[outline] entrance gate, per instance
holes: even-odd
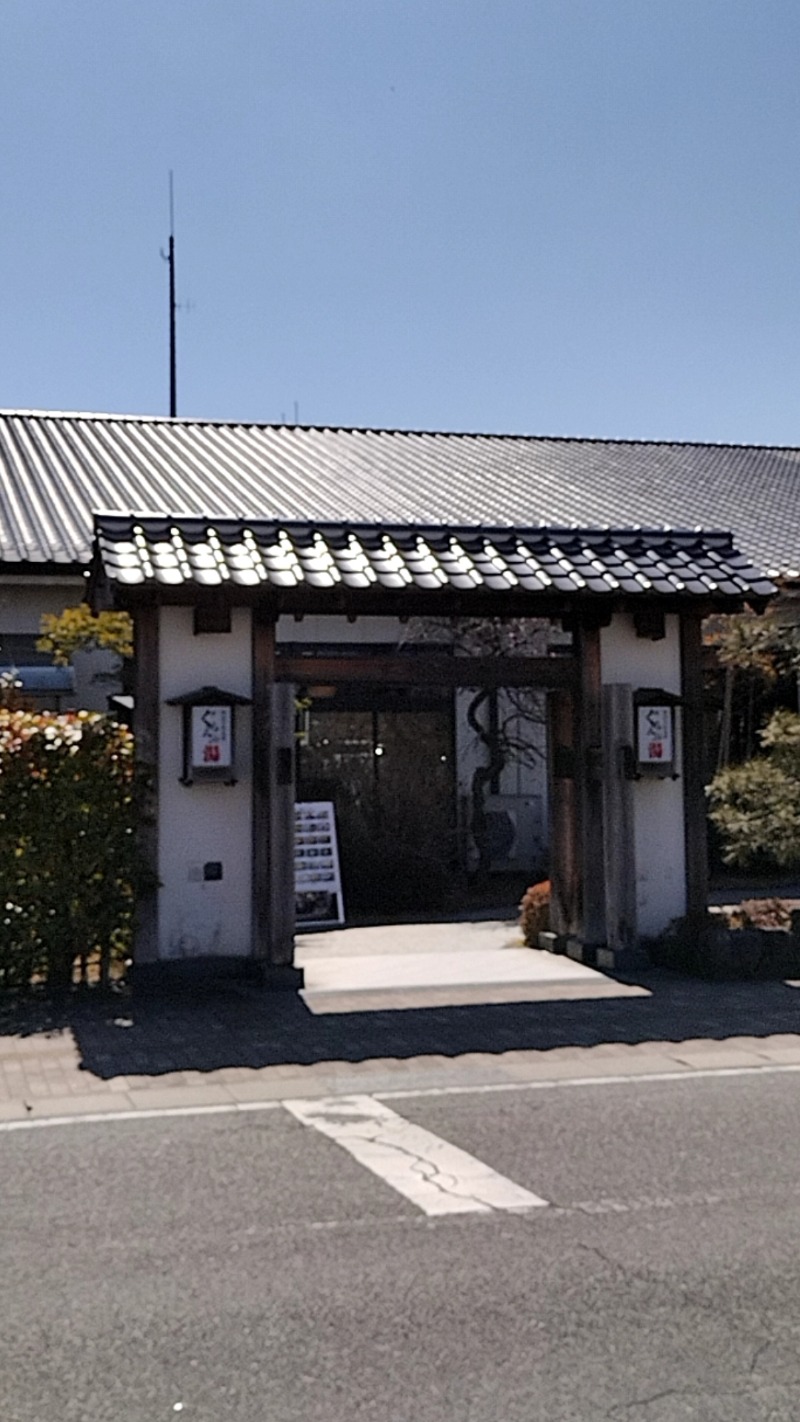
[[[391,655],[356,657],[275,656],[275,680],[301,689],[312,685],[352,691],[354,687],[434,689],[483,688],[494,690],[522,687],[548,692],[551,706],[548,741],[560,735],[562,746],[565,730],[576,722],[574,702],[579,686],[576,657],[560,647],[558,655],[530,657],[447,656],[436,652],[417,652],[416,656]],[[581,913],[578,836],[578,803],[574,791],[575,758],[568,764],[563,754],[555,763],[548,750],[549,780],[551,882],[553,886],[553,921],[559,939],[565,940],[575,933]],[[425,793],[418,814],[419,834],[452,841],[455,825],[441,810],[452,790],[452,747],[429,712],[426,753],[421,765]],[[383,757],[374,753],[390,749],[376,738],[378,720],[369,712],[346,715],[348,745],[340,750],[340,764],[350,750],[352,762],[345,774],[370,811],[370,792],[381,773]],[[307,784],[301,751],[301,793],[309,798],[334,798],[316,778]],[[314,748],[317,765],[330,775],[333,767],[321,748]],[[413,797],[414,785],[396,783],[394,795]],[[391,712],[382,723],[391,728]],[[337,732],[330,725],[332,746]],[[334,712],[322,717],[333,722]]]
[[[333,802],[336,812],[347,916],[403,913],[417,908],[443,908],[459,867],[457,832],[452,696],[436,688],[426,688],[424,696],[408,695],[412,688],[364,688],[355,684],[345,687],[325,686],[326,698],[315,700],[302,714],[305,731],[298,739],[296,786],[297,800]],[[300,704],[317,689],[300,688]]]
[[[554,933],[571,950],[611,964],[641,936],[655,935],[680,914],[698,920],[706,910],[705,801],[702,780],[701,619],[710,612],[762,606],[776,589],[736,551],[728,534],[655,530],[421,527],[103,515],[96,518],[94,605],[130,608],[135,622],[137,747],[154,772],[153,823],[143,828],[143,843],[160,887],[139,909],[135,959],[138,969],[186,960],[246,959],[270,982],[297,985],[293,961],[293,812],[294,690],[297,684],[375,683],[389,686],[535,686],[550,693],[551,853]],[[339,658],[282,656],[275,640],[279,617],[342,617],[557,618],[572,631],[572,655],[533,657],[388,656]],[[201,783],[186,775],[185,707],[201,707],[227,705],[237,733],[225,747],[234,757],[225,775]],[[636,697],[670,720],[673,762],[667,770],[638,760],[633,710]]]

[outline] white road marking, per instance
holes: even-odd
[[[423,1088],[400,1088],[375,1091],[375,1098],[381,1100],[400,1100],[420,1097],[548,1090],[576,1087],[623,1085],[637,1083],[662,1083],[794,1073],[800,1072],[800,1063],[766,1063],[762,1066],[751,1066],[716,1068],[696,1068],[686,1067],[672,1071],[623,1073],[584,1077],[580,1076],[519,1082],[501,1082],[477,1084],[461,1084]]]
[[[284,1099],[283,1106],[303,1124],[334,1140],[358,1161],[428,1215],[437,1215],[498,1210],[518,1211],[547,1205],[547,1201],[510,1181],[473,1156],[423,1128],[405,1120],[373,1096],[357,1095],[311,1099]]]
[[[99,1112],[76,1113],[65,1116],[23,1118],[0,1122],[0,1133],[68,1125],[149,1120],[164,1117],[190,1117],[204,1115],[216,1115],[277,1109],[283,1104],[280,1100],[270,1099],[264,1101],[240,1103],[235,1102],[193,1106],[148,1108]]]

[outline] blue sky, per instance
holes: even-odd
[[[800,6],[793,0],[233,0],[4,0],[1,97],[0,406],[167,413],[167,296],[168,170],[175,172],[178,288],[178,413],[216,419],[281,420],[315,423],[800,444]]]

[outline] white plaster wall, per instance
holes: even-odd
[[[161,711],[159,770],[159,957],[246,956],[251,952],[252,715],[249,706],[236,709],[236,786],[216,782],[183,786],[178,782],[182,772],[182,708],[164,705],[169,698],[210,685],[250,697],[252,690],[251,661],[251,619],[249,609],[233,609],[231,633],[194,635],[192,608],[167,607],[160,614],[160,689]],[[204,863],[221,861],[224,875],[219,882],[201,880]]]
[[[642,936],[656,936],[673,920],[686,912],[685,858],[685,837],[683,811],[683,777],[676,780],[641,779],[633,784],[638,927]],[[656,641],[636,637],[631,614],[618,614],[601,634],[602,683],[628,683],[635,690],[639,687],[654,687],[681,694],[679,618],[675,615],[666,616],[666,638]],[[676,769],[680,775],[682,768],[682,742],[679,709],[676,713]]]

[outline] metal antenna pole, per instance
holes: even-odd
[[[170,416],[175,418],[177,411],[176,352],[176,315],[175,268],[174,211],[173,173],[170,169],[169,179],[170,228],[168,252],[169,280],[169,358],[170,380]]]

